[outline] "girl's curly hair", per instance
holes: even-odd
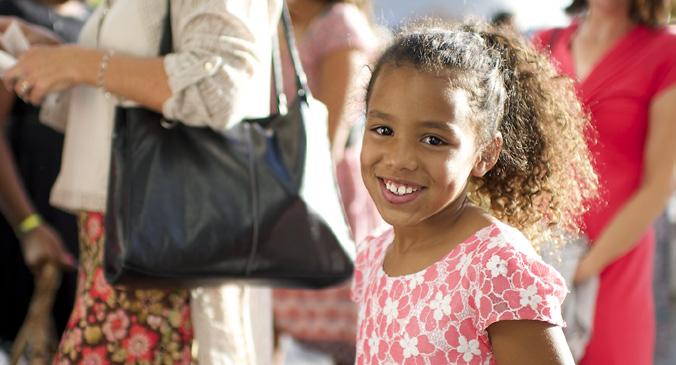
[[[522,230],[538,246],[539,241],[551,239],[551,233],[578,232],[578,219],[586,209],[586,204],[597,193],[597,177],[593,168],[584,133],[590,133],[588,119],[575,94],[572,81],[558,73],[545,55],[537,51],[521,37],[505,29],[499,29],[486,24],[474,22],[452,25],[428,21],[403,31],[385,51],[375,66],[366,92],[367,108],[372,88],[382,68],[386,65],[397,67],[408,66],[430,73],[451,75],[452,82],[468,92],[473,121],[477,127],[480,145],[485,146],[498,131],[502,133],[503,147],[496,165],[481,178],[471,178],[467,194],[474,203],[487,209],[492,215]],[[548,229],[555,225],[561,229]]]

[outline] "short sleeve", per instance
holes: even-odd
[[[490,325],[497,322],[507,320],[534,320],[546,322],[560,326],[564,326],[561,310],[561,306],[567,293],[567,288],[561,275],[552,267],[543,262],[534,252],[528,252],[519,248],[529,244],[525,237],[520,238],[524,241],[514,245],[511,238],[506,240],[502,235],[491,238],[491,243],[487,244],[489,248],[482,254],[476,256],[477,264],[481,268],[477,276],[477,284],[474,295],[474,302],[476,310],[476,328],[485,332]]]
[[[664,37],[661,47],[656,48],[656,52],[660,53],[659,58],[660,62],[657,66],[657,70],[656,70],[653,96],[657,95],[661,92],[675,85],[676,85],[676,27],[670,31],[665,29],[662,37]]]
[[[332,6],[330,10],[320,18],[312,25],[313,29],[311,33],[310,46],[314,54],[320,58],[329,53],[346,49],[356,49],[364,51],[368,53],[376,49],[377,41],[367,18],[357,7],[351,4],[340,3]]]

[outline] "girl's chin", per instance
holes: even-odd
[[[420,224],[423,219],[417,214],[413,213],[408,213],[400,211],[395,211],[384,209],[379,209],[381,216],[386,223],[394,227],[411,227]]]

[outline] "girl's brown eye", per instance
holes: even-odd
[[[390,128],[383,126],[379,126],[374,128],[373,127],[372,131],[379,135],[388,136],[393,134],[393,132]]]
[[[423,143],[429,144],[435,146],[439,146],[447,144],[446,142],[439,138],[435,136],[427,136],[422,139]]]

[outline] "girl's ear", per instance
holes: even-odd
[[[484,149],[476,162],[471,174],[474,177],[483,177],[486,173],[492,169],[497,162],[502,149],[503,141],[502,135],[499,131],[493,138],[493,139]]]

